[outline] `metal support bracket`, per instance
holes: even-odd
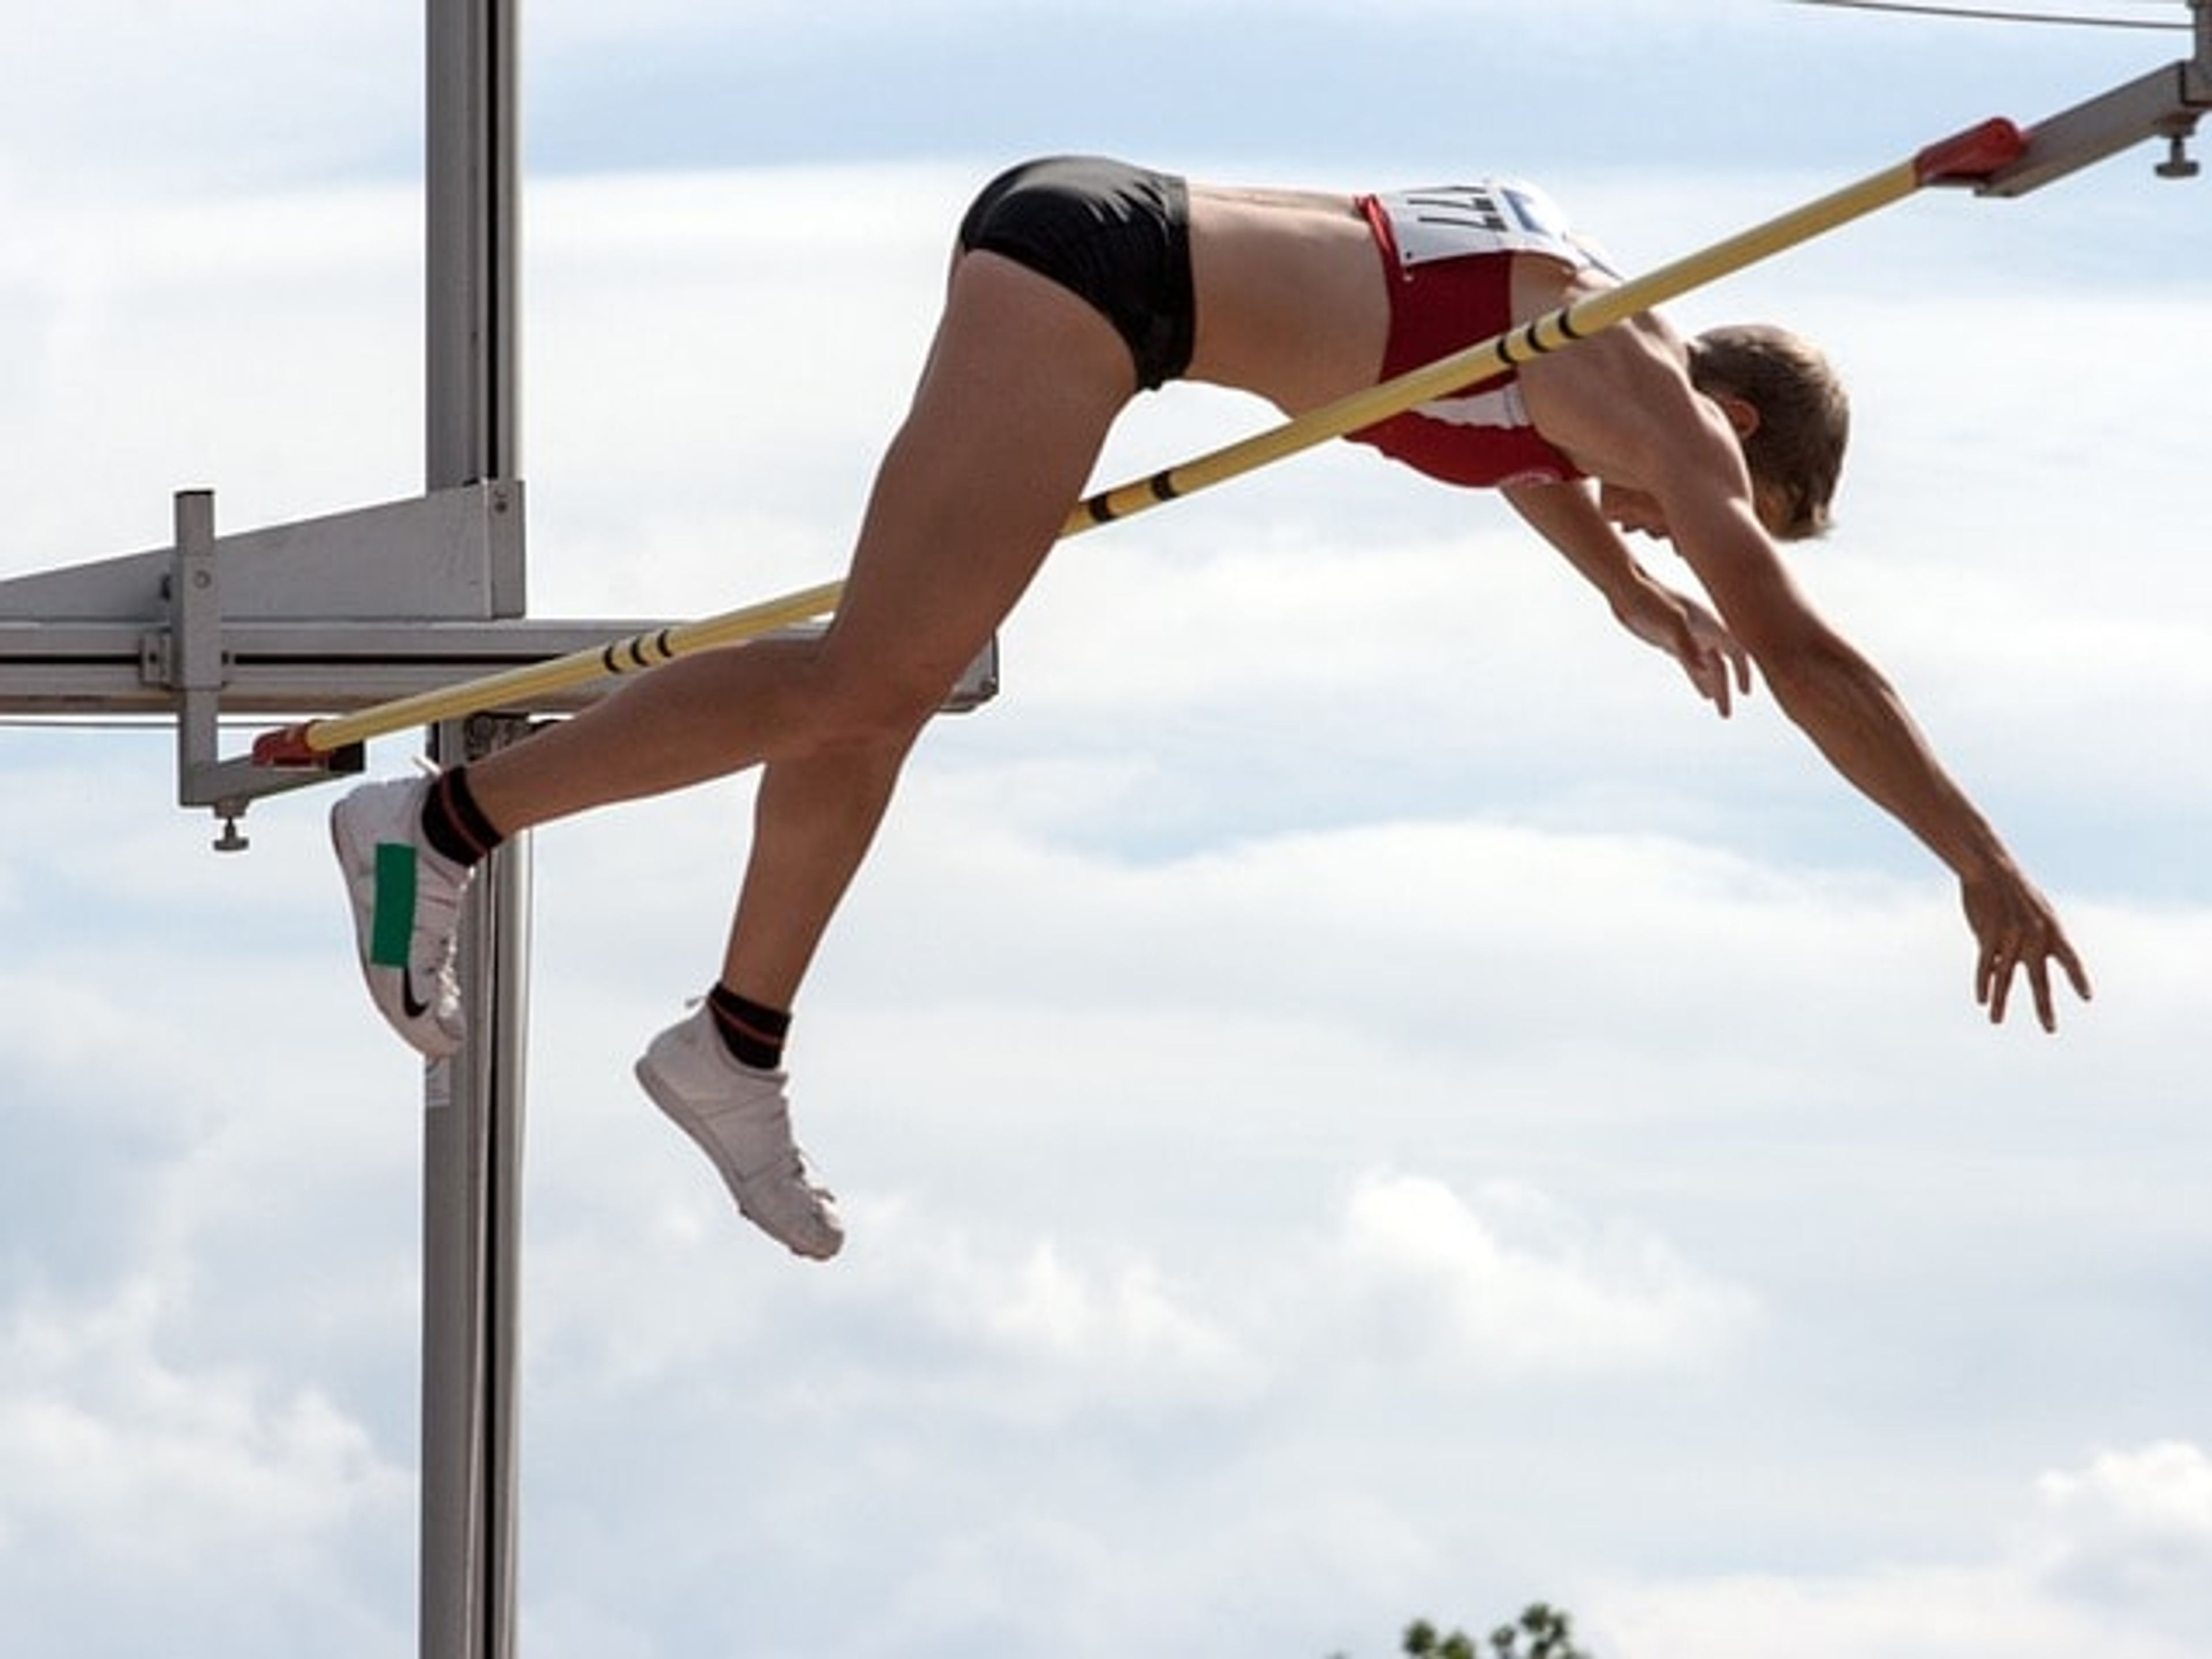
[[[1994,173],[1979,188],[1980,194],[2008,198],[2023,195],[2144,141],[2164,139],[2167,155],[2154,169],[2163,178],[2195,177],[2199,167],[2187,154],[2187,143],[2203,114],[2212,107],[2212,9],[2199,6],[2199,51],[2194,58],[2174,63],[2043,121],[2027,131],[2027,147],[2018,161]]]
[[[252,799],[318,781],[325,768],[257,768],[244,761],[223,762],[219,756],[219,719],[229,667],[223,632],[223,595],[211,491],[189,490],[175,496],[173,566],[167,585],[170,615],[167,684],[175,695],[179,805],[210,807],[224,827],[213,844],[219,852],[243,851],[250,844],[237,826]],[[364,762],[357,748],[330,769],[359,771]],[[164,654],[148,650],[149,662]]]

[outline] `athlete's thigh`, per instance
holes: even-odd
[[[1108,428],[1136,389],[1128,346],[1094,308],[1056,284],[1000,256],[979,252],[962,258],[952,276],[945,313],[912,408],[880,467],[825,654],[863,672],[956,676],[983,644],[1031,579],[1088,480]]]

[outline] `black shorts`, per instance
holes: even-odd
[[[1188,367],[1194,338],[1195,306],[1189,253],[1188,193],[1183,179],[1100,158],[1063,157],[1033,161],[1011,168],[984,188],[961,223],[960,246],[1003,255],[1060,285],[1100,312],[1129,344],[1140,386],[1151,390],[1182,375]]]

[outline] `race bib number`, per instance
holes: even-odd
[[[1522,252],[1547,255],[1576,266],[1610,270],[1596,248],[1574,232],[1557,204],[1534,185],[1493,180],[1480,184],[1430,188],[1380,194],[1376,198],[1388,213],[1401,265],[1408,268],[1437,260],[1485,254]]]

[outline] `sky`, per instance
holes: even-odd
[[[1489,498],[1438,488],[1336,445],[1063,548],[1005,633],[1002,696],[933,727],[798,1012],[793,1109],[852,1233],[826,1267],[764,1243],[630,1084],[632,1058],[712,977],[746,830],[741,779],[537,834],[523,1261],[521,1649],[531,1659],[1181,1654],[1373,1659],[1415,1615],[1478,1631],[1547,1598],[1601,1659],[2185,1659],[2212,1620],[2212,1221],[2203,1073],[2212,1011],[2212,573],[2203,558],[2202,392],[2212,358],[2212,184],[2157,179],[2142,149],[2017,202],[1932,191],[1674,307],[1682,325],[1769,316],[1820,339],[1852,386],[1856,435],[1833,537],[1790,555],[1818,605],[1875,659],[2069,923],[2098,987],[2055,1036],[1983,1019],[1953,884],[1910,838],[1838,781],[1761,694],[1723,724]],[[1099,149],[1209,177],[1360,189],[1509,171],[1538,179],[1631,270],[1655,265],[1996,113],[2032,122],[2184,54],[2186,36],[1876,16],[1751,0],[738,3],[526,6],[523,445],[535,614],[684,617],[832,577],[927,343],[950,228],[977,184],[1022,155]],[[421,1076],[361,996],[316,790],[255,806],[241,856],[175,806],[170,733],[7,725],[0,751],[0,1648],[11,1655],[387,1656],[415,1642]],[[165,544],[174,489],[208,486],[229,530],[410,495],[422,488],[420,10],[350,1],[1,4],[12,70],[0,113],[0,578]],[[1249,399],[1176,387],[1132,409],[1100,470],[1113,483],[1266,425]],[[2180,5],[2085,8],[2179,21]]]

